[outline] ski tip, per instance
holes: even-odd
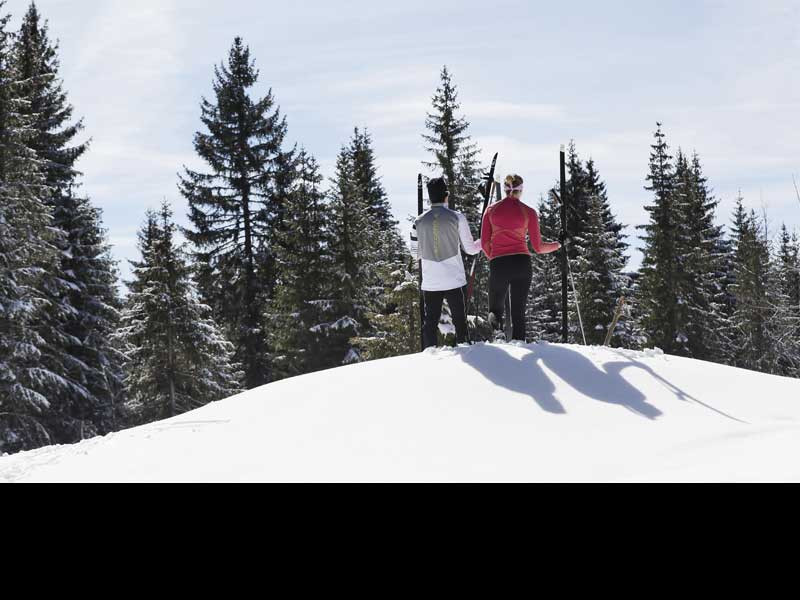
[[[561,144],[560,147],[560,151],[561,153],[565,153],[565,150],[566,148],[564,144]]]

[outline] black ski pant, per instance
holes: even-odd
[[[499,327],[503,320],[506,295],[510,289],[511,321],[513,328],[513,340],[526,341],[525,311],[532,278],[532,264],[530,255],[517,254],[495,258],[490,263],[490,278],[489,282],[490,292],[490,312],[494,313]]]
[[[437,346],[437,331],[441,315],[443,300],[447,299],[456,333],[456,343],[467,343],[467,327],[464,292],[463,287],[445,291],[424,291],[425,313],[425,320],[423,334],[425,348]]]

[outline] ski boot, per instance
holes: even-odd
[[[491,311],[489,314],[489,324],[491,325],[493,332],[493,342],[498,343],[506,342],[506,337],[501,320]]]

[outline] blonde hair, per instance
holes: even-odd
[[[522,187],[524,182],[523,178],[517,174],[510,174],[505,178],[504,185],[505,189],[509,190],[508,195],[512,195],[519,198],[522,194],[522,189],[515,189]]]

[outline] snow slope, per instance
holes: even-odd
[[[55,447],[0,458],[0,481],[185,482],[232,481],[333,482],[641,481],[800,481],[800,381],[660,354],[548,344],[523,345],[487,344],[426,353],[340,368],[271,384],[168,420],[67,446]]]

